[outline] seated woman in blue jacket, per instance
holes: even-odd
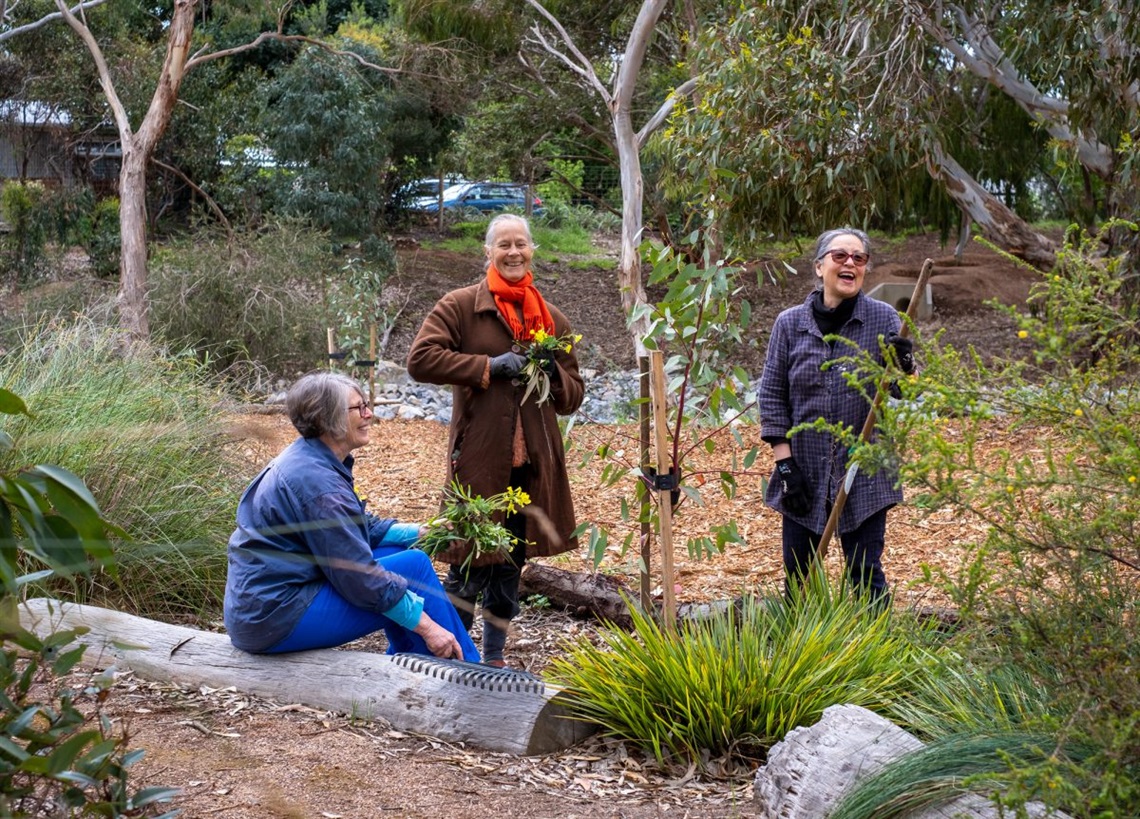
[[[224,620],[233,646],[252,653],[277,653],[336,646],[383,628],[389,642],[388,653],[411,652],[479,662],[479,655],[435,573],[429,556],[412,546],[419,534],[419,526],[373,517],[355,492],[352,451],[368,444],[373,412],[356,382],[344,375],[322,372],[302,376],[287,393],[286,410],[300,436],[265,468],[246,489],[238,506],[237,527],[229,541]]]

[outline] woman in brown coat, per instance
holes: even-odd
[[[450,292],[440,299],[424,321],[408,353],[407,370],[416,381],[453,385],[453,409],[448,448],[448,486],[453,478],[484,498],[516,486],[529,494],[531,503],[518,514],[507,516],[503,524],[520,540],[508,561],[460,569],[463,556],[454,558],[444,585],[469,629],[473,622],[475,601],[482,595],[484,663],[501,667],[509,622],[519,613],[518,594],[520,570],[527,556],[548,556],[576,548],[575,519],[557,415],[573,414],[583,402],[584,387],[574,350],[558,349],[543,366],[551,378],[550,399],[540,404],[533,393],[523,401],[525,386],[519,375],[527,361],[525,352],[536,329],[560,338],[572,332],[567,318],[556,308],[547,304],[534,286],[530,267],[534,246],[526,219],[505,213],[490,221],[485,242],[487,276],[479,283]]]

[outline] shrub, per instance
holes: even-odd
[[[967,624],[985,637],[971,661],[986,669],[986,655],[997,652],[1041,689],[1051,708],[1039,725],[1055,736],[1058,748],[1086,744],[1093,752],[1072,764],[1025,766],[1019,772],[1023,800],[1043,789],[1069,789],[1069,800],[1083,816],[1140,816],[1140,676],[1140,640],[1136,604],[1140,573],[1135,523],[1140,516],[1140,393],[1140,306],[1121,295],[1129,273],[1122,257],[1103,257],[1098,240],[1085,238],[1061,252],[1057,270],[1032,292],[1029,312],[1013,311],[1019,329],[1009,345],[1026,356],[988,364],[933,343],[921,345],[927,365],[920,378],[902,385],[915,401],[888,408],[880,422],[890,438],[904,441],[913,458],[903,463],[903,480],[923,491],[926,508],[968,510],[988,525],[984,539],[969,545],[960,573],[941,578]],[[979,443],[992,438],[995,424],[1011,436],[1034,439],[1036,449],[1019,457],[1009,450],[983,451]]]
[[[85,245],[93,269],[100,277],[112,277],[118,274],[120,267],[121,244],[120,201],[117,197],[107,197],[96,202],[92,211],[90,232]]]
[[[0,362],[0,382],[26,396],[34,418],[19,418],[10,424],[11,435],[20,445],[20,458],[59,464],[83,476],[107,516],[132,538],[119,546],[117,577],[101,571],[75,581],[71,590],[77,597],[146,615],[173,618],[216,613],[220,605],[226,562],[224,545],[233,525],[233,511],[243,483],[228,452],[217,395],[209,388],[201,367],[188,357],[170,358],[131,345],[121,333],[83,319],[41,328],[25,338],[18,351]],[[18,462],[14,453],[0,453],[0,467]]]
[[[59,632],[42,637],[21,627],[17,611],[17,595],[29,581],[57,573],[63,576],[88,573],[92,564],[113,570],[107,539],[109,532],[94,498],[74,473],[47,465],[0,473],[0,629],[4,636],[0,667],[0,816],[127,815],[172,798],[175,792],[161,787],[132,792],[127,771],[143,754],[127,749],[125,736],[113,734],[110,721],[99,712],[112,676],[102,676],[78,692],[58,683],[81,660],[85,647],[73,647],[76,631]],[[0,388],[0,413],[29,415],[25,404],[16,394]],[[38,570],[31,574],[19,576],[21,557]],[[0,430],[0,443],[8,449],[13,440]],[[86,714],[77,706],[85,700]]]
[[[151,316],[154,329],[168,340],[195,350],[197,357],[219,372],[242,362],[257,362],[278,375],[290,375],[324,365],[327,360],[327,327],[332,326],[324,308],[326,278],[340,267],[324,235],[296,223],[277,222],[260,231],[237,234],[232,241],[220,232],[199,231],[192,237],[176,240],[155,252],[151,268]]]
[[[361,256],[352,256],[342,266],[338,274],[329,281],[327,288],[327,309],[335,328],[338,350],[345,352],[348,363],[370,359],[371,332],[374,327],[380,335],[395,321],[390,311],[386,311],[382,295],[385,283],[396,270],[397,263],[395,252],[387,242],[377,237],[371,237],[360,246]]]
[[[49,217],[43,205],[46,198],[46,190],[42,183],[32,182],[8,181],[0,191],[0,214],[9,225],[11,232],[7,239],[11,255],[11,263],[19,279],[26,279],[33,273],[44,252],[47,242]]]

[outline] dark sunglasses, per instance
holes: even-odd
[[[869,261],[869,254],[861,252],[850,253],[841,249],[825,251],[819,258],[821,261],[824,256],[830,256],[835,263],[842,265],[850,258],[855,266],[862,267]]]

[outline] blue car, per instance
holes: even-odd
[[[491,182],[467,182],[448,187],[443,192],[443,208],[448,209],[472,208],[485,213],[500,211],[508,207],[525,210],[527,186],[522,184]],[[423,213],[434,213],[438,211],[439,201],[437,196],[424,196],[413,201],[411,209]],[[536,195],[533,199],[533,212],[537,215],[542,213],[542,202]]]

